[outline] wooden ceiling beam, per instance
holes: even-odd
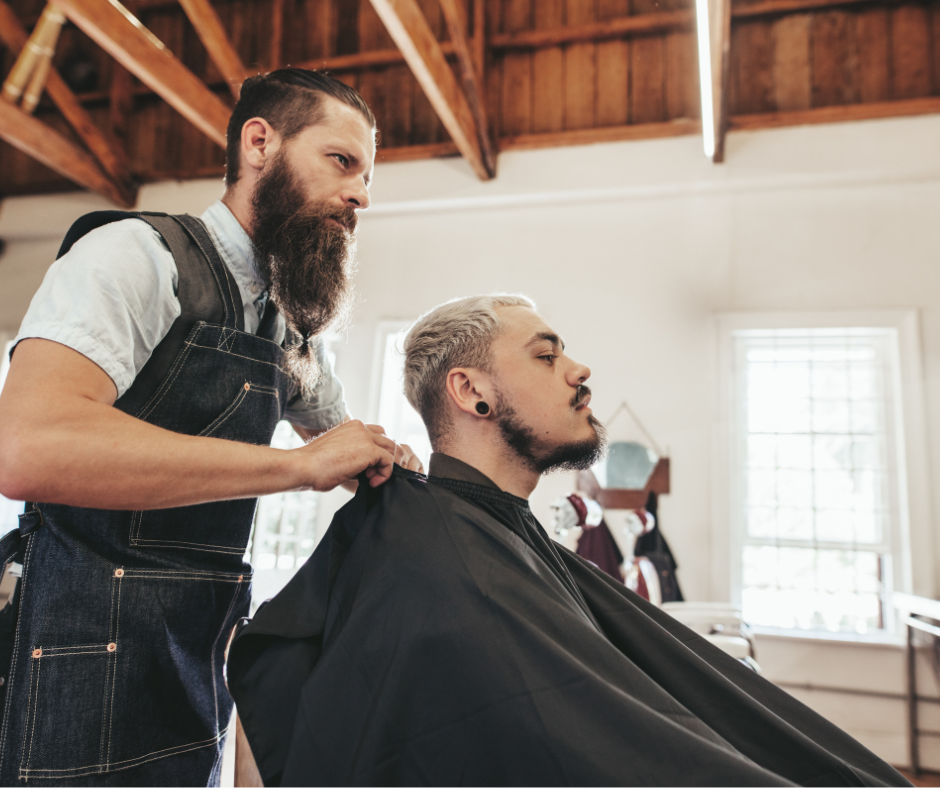
[[[487,43],[489,49],[498,51],[517,49],[535,49],[577,42],[592,42],[685,29],[692,27],[695,22],[694,12],[687,10],[648,13],[611,19],[603,22],[535,30],[531,30],[492,36]]]
[[[495,171],[488,167],[480,146],[479,135],[474,116],[466,98],[457,81],[441,47],[422,12],[416,0],[371,0],[373,6],[396,44],[457,147],[480,178],[486,181],[494,176]]]
[[[81,186],[104,196],[118,205],[128,208],[133,207],[134,201],[129,199],[125,192],[99,165],[91,155],[54,129],[12,103],[0,100],[0,137],[19,150]]]
[[[462,78],[464,93],[472,115],[480,149],[486,171],[492,175],[496,173],[496,157],[485,112],[482,79],[466,33],[465,21],[467,17],[465,7],[462,7],[462,0],[439,0],[456,54],[459,71]],[[475,2],[481,5],[481,0]]]
[[[245,67],[229,38],[216,11],[209,0],[180,0],[180,3],[213,62],[226,81],[235,100],[239,98],[241,84],[244,80],[247,72]]]
[[[87,35],[139,79],[150,87],[196,127],[221,147],[225,148],[227,123],[231,110],[214,94],[117,0],[57,0],[57,4],[64,14]]]
[[[729,131],[746,131],[804,125],[837,123],[899,117],[909,117],[927,114],[940,114],[940,97],[934,96],[921,97],[921,98],[820,107],[802,110],[737,115],[729,118]]]
[[[47,76],[46,91],[50,98],[120,191],[121,198],[119,204],[131,206],[136,202],[137,188],[129,171],[124,147],[115,139],[98,128],[86,111],[56,70],[52,68]],[[0,39],[8,49],[14,52],[22,50],[29,37],[10,6],[4,1],[0,0]]]
[[[886,5],[882,0],[759,0],[755,1],[742,4],[732,4],[732,17],[736,19],[794,13],[828,10],[847,6],[868,5]]]

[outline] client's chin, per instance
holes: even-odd
[[[587,470],[601,460],[605,454],[607,446],[606,428],[591,414],[588,418],[588,423],[593,429],[593,435],[582,440],[565,443],[553,448],[545,455],[536,461],[536,470],[542,475],[554,472]]]

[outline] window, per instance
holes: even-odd
[[[277,570],[293,572],[303,564],[313,551],[317,540],[317,523],[318,503],[317,494],[313,492],[285,492],[259,498],[255,516],[252,537],[248,550],[253,568],[257,571]],[[294,449],[303,445],[303,441],[288,422],[282,421],[277,425],[270,446],[280,449]]]
[[[315,491],[278,493],[259,498],[246,557],[253,566],[253,610],[262,601],[275,595],[291,578],[313,552],[321,535],[318,530],[320,496]],[[287,421],[282,421],[276,426],[271,443],[271,447],[284,450],[299,448],[304,442]],[[324,340],[327,344],[327,353],[331,364],[335,369],[336,359],[330,348],[337,338],[328,334]]]
[[[770,631],[862,638],[890,638],[896,630],[890,593],[911,587],[908,462],[912,453],[905,440],[905,420],[917,422],[904,408],[917,400],[902,390],[902,381],[917,382],[917,374],[902,374],[902,345],[916,342],[916,322],[910,314],[891,314],[875,321],[839,324],[832,315],[813,324],[812,316],[796,316],[787,328],[786,316],[732,316],[723,318],[729,446],[729,512],[731,524],[731,597],[751,625]]]
[[[405,333],[411,322],[397,321],[380,322],[376,337],[376,369],[372,411],[375,415],[376,422],[385,428],[387,434],[398,442],[409,445],[427,469],[431,452],[428,435],[420,416],[408,403],[403,390],[404,355],[402,345]]]

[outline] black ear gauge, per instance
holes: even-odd
[[[475,407],[477,412],[481,415],[485,415],[490,411],[488,404],[483,401],[479,401]]]

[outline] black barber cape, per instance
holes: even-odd
[[[393,477],[375,490],[361,483],[355,498],[338,512],[316,551],[281,593],[265,604],[232,641],[227,666],[228,683],[265,785],[417,784],[452,785],[908,785],[901,775],[841,730],[571,552],[551,542],[523,499],[502,492],[482,474],[454,459],[435,454],[429,478],[396,468]],[[435,476],[443,466],[454,479]]]

